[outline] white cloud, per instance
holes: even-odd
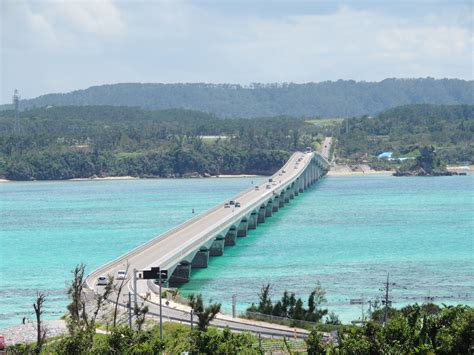
[[[60,1],[54,6],[47,9],[48,16],[50,21],[69,26],[72,31],[89,33],[97,35],[119,35],[123,32],[125,28],[120,11],[111,0],[98,0],[92,1]]]
[[[81,1],[44,1],[46,2],[3,0],[1,13],[3,34],[2,43],[2,49],[21,49],[26,50],[37,49],[68,48],[81,47],[81,42],[99,42],[108,36],[118,36],[124,33],[125,27],[119,10],[111,0]]]
[[[397,12],[383,12],[380,4],[376,9],[368,7],[343,6],[322,12],[268,14],[262,11],[232,13],[224,7],[217,10],[208,4],[204,8],[199,2],[163,1],[115,2],[111,0],[98,1],[46,2],[3,0],[2,5],[2,71],[15,71],[22,62],[22,70],[30,70],[28,78],[38,78],[30,96],[56,91],[65,91],[102,83],[139,81],[144,82],[236,82],[241,83],[286,81],[301,82],[346,79],[374,81],[390,77],[454,77],[472,79],[473,41],[471,8],[464,4],[447,10],[441,4],[430,12],[420,8],[404,16],[402,9]],[[36,71],[43,66],[49,69],[41,76]],[[10,90],[9,79],[1,82]]]

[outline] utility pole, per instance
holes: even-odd
[[[129,327],[132,328],[132,316],[131,299],[131,295],[132,295],[129,291],[128,296],[128,319]]]
[[[236,294],[232,295],[232,317],[235,318],[236,318],[236,295],[234,295]]]
[[[133,269],[133,278],[134,296],[134,304],[136,307],[137,303],[137,269]]]
[[[160,318],[160,339],[163,340],[163,326],[162,309],[162,282],[161,273],[161,269],[159,269],[159,300]]]
[[[384,300],[385,304],[384,313],[384,319],[383,324],[385,327],[387,320],[388,313],[389,297],[389,273],[387,273],[387,280],[385,286],[385,295]]]
[[[364,312],[364,308],[365,298],[363,293],[362,296],[361,301],[362,299],[361,306],[361,313],[362,311],[361,319],[364,324],[365,319]]]

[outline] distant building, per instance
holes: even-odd
[[[378,159],[391,159],[393,154],[393,152],[384,152],[378,155]]]
[[[413,157],[393,157],[393,152],[384,152],[378,155],[378,159],[383,159],[391,161],[400,161],[416,159]]]

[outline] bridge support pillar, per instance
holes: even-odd
[[[302,193],[304,192],[304,175],[302,175],[300,179],[300,183],[298,189],[299,192]]]
[[[266,209],[265,207],[261,207],[259,210],[258,214],[257,223],[259,223],[260,224],[265,222]]]
[[[252,213],[248,221],[248,229],[256,229],[257,225],[257,219],[258,214],[255,213],[255,214]]]
[[[206,268],[208,267],[209,257],[210,251],[207,249],[198,251],[193,260],[191,264],[192,268]]]
[[[281,194],[283,195],[280,195],[279,202],[279,208],[280,208],[284,207],[285,199],[285,194]]]
[[[295,188],[296,187],[292,186],[289,191],[289,197],[290,201],[292,199],[294,199],[295,195]]]
[[[190,263],[186,263],[184,264],[179,264],[174,271],[169,280],[169,286],[172,287],[176,287],[183,284],[188,282],[190,278],[191,274],[191,265]]]
[[[276,196],[273,202],[272,206],[272,210],[273,212],[277,212],[279,209],[280,205],[279,196]]]
[[[271,202],[269,202],[266,207],[265,213],[265,217],[270,217],[272,216],[273,208],[273,203]]]
[[[237,233],[237,237],[245,237],[247,234],[248,227],[248,223],[246,219],[245,221],[241,221],[238,228]]]
[[[236,243],[237,231],[234,226],[233,229],[231,228],[227,233],[225,237],[225,246],[234,246]]]
[[[222,256],[224,251],[225,238],[221,236],[218,236],[214,242],[212,244],[209,250],[209,255],[212,256]]]

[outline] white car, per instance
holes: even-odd
[[[124,280],[126,277],[126,271],[124,270],[119,270],[117,273],[116,280]]]
[[[107,285],[108,280],[106,276],[100,276],[97,281],[97,286],[103,286]]]

